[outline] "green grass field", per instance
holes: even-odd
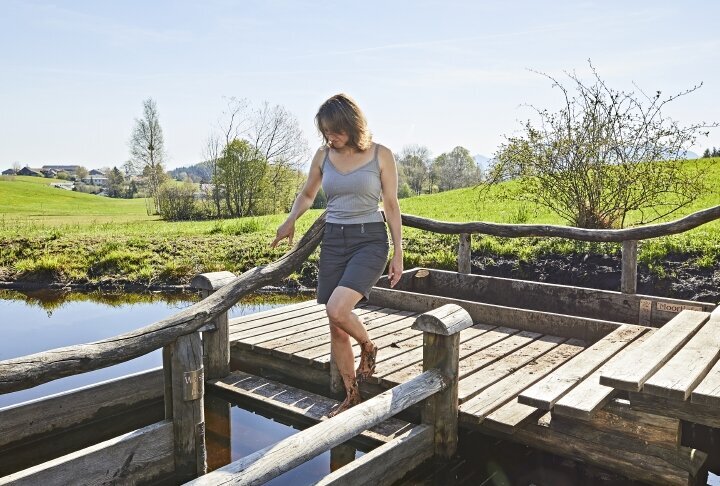
[[[150,284],[155,282],[172,283],[186,282],[197,272],[229,270],[237,273],[279,257],[287,247],[271,250],[268,245],[285,216],[278,215],[217,221],[167,222],[148,216],[144,199],[124,200],[112,199],[53,188],[48,185],[53,180],[28,177],[0,178],[0,280],[29,279],[87,282],[97,282],[110,278]],[[475,189],[462,189],[438,194],[420,196],[401,200],[402,212],[445,221],[485,221],[513,223],[563,224],[560,219],[548,211],[490,197],[483,202]],[[683,234],[640,242],[640,261],[658,267],[669,254],[691,255],[701,267],[717,266],[720,259],[720,223],[715,221]],[[546,254],[566,254],[575,252],[608,254],[619,252],[619,245],[586,243],[554,238],[502,238],[474,235],[472,251],[489,256],[503,256],[530,260]],[[452,269],[456,267],[457,236],[443,235],[407,228],[404,231],[406,268],[418,266]],[[675,219],[695,211],[720,204],[720,194],[715,190],[667,219]],[[296,233],[299,237],[322,211],[311,209],[298,221]],[[317,252],[292,278],[312,278]],[[715,162],[710,173],[711,180],[720,180],[720,171]]]

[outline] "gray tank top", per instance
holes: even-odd
[[[383,216],[378,206],[381,195],[380,171],[378,157],[378,145],[375,144],[374,156],[369,162],[347,173],[340,172],[335,167],[329,157],[329,149],[326,149],[325,157],[321,165],[322,179],[322,187],[327,197],[327,212],[326,221],[330,223],[353,224],[376,222],[384,222]]]

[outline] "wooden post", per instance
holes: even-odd
[[[164,397],[165,419],[172,419],[173,415],[173,405],[172,382],[172,365],[171,361],[172,351],[172,345],[162,347],[163,370],[164,378]]]
[[[203,335],[204,366],[207,379],[215,379],[222,378],[228,375],[230,371],[230,355],[228,315],[226,311],[202,328]],[[224,271],[199,274],[192,279],[190,287],[195,290],[200,290],[204,299],[237,277],[231,272]]]
[[[622,263],[621,286],[621,293],[633,294],[637,293],[637,240],[628,240],[622,242]]]
[[[176,479],[181,482],[185,482],[205,473],[207,469],[206,461],[204,409],[203,405],[204,383],[201,339],[198,332],[178,337],[171,347],[173,414],[174,455]]]
[[[462,273],[471,274],[471,233],[462,233],[459,235],[458,258],[458,272]]]
[[[458,439],[458,376],[460,331],[473,325],[472,319],[466,310],[455,304],[448,304],[418,316],[411,328],[423,331],[423,370],[427,371],[436,368],[441,372],[448,387],[426,399],[422,413],[422,423],[434,426],[434,450],[436,457],[449,458],[456,452]]]

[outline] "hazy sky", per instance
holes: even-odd
[[[427,145],[435,155],[462,144],[474,154],[491,155],[505,136],[515,134],[530,113],[525,103],[546,107],[558,107],[560,92],[528,68],[561,76],[564,69],[588,75],[588,57],[611,86],[631,90],[633,81],[645,91],[671,93],[705,82],[701,90],[672,104],[668,114],[682,123],[720,119],[720,1],[466,1],[200,1],[62,1],[0,0],[0,168],[10,167],[14,161],[31,165],[74,163],[95,167],[119,165],[128,158],[128,139],[144,98],[151,97],[157,101],[171,168],[201,161],[204,142],[222,114],[226,96],[285,105],[298,119],[312,148],[320,143],[312,121],[319,104],[330,95],[343,91],[356,98],[367,114],[375,140],[398,152],[407,143]],[[709,146],[720,146],[720,129],[692,149],[698,152]]]

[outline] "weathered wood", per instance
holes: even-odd
[[[400,479],[410,471],[432,456],[433,433],[431,426],[417,425],[392,441],[377,448],[339,469],[326,476],[314,485],[319,486],[359,486],[363,485],[382,486],[390,486]]]
[[[686,400],[692,391],[701,381],[720,357],[720,317],[712,316],[683,347],[652,376],[646,381],[643,387],[643,392],[679,400]]]
[[[623,353],[630,353],[654,333],[656,329],[650,329],[630,343],[622,352],[615,355],[587,378],[581,382],[554,404],[553,413],[580,419],[589,419],[599,410],[614,396],[618,393],[614,388],[600,384],[599,379],[606,367],[612,366],[613,362],[623,357]]]
[[[202,340],[204,355],[204,367],[207,380],[227,375],[230,370],[229,366],[230,358],[228,311],[225,311],[209,322],[213,329],[203,332]],[[236,278],[232,272],[224,271],[196,275],[192,280],[190,286],[191,288],[202,292],[202,297],[206,298],[216,291]]]
[[[447,304],[422,314],[417,318],[412,326],[412,329],[439,335],[450,336],[472,326],[473,322],[469,314],[461,306],[454,304]]]
[[[631,408],[641,411],[678,418],[685,421],[704,425],[709,427],[720,428],[720,416],[717,407],[694,403],[690,401],[679,401],[668,398],[649,395],[642,393],[630,392],[629,395]]]
[[[504,434],[513,434],[523,426],[538,418],[547,412],[531,406],[522,404],[515,398],[488,415],[481,423],[483,428],[486,429],[500,432]],[[472,414],[466,413],[461,410],[460,417],[461,423],[468,424],[477,424],[478,420],[476,416]]]
[[[471,273],[471,234],[467,233],[462,233],[459,235],[458,256],[458,272],[467,274]]]
[[[720,410],[720,361],[718,361],[691,394],[691,402],[697,404],[711,406]]]
[[[121,436],[16,473],[0,478],[0,485],[29,486],[41,485],[46,486],[74,484],[96,485],[149,483],[166,477],[173,472],[172,435],[172,422],[163,421]]]
[[[674,221],[631,228],[609,230],[587,229],[564,226],[532,224],[511,224],[480,222],[470,222],[460,223],[439,221],[412,215],[405,214],[401,215],[403,225],[444,234],[477,233],[506,237],[525,237],[529,236],[560,237],[583,241],[621,242],[627,240],[640,240],[680,233],[714,220],[720,218],[720,205],[696,212]]]
[[[549,413],[538,421],[532,421],[517,429],[512,436],[512,440],[526,445],[532,448],[546,451],[615,471],[629,478],[655,484],[686,486],[697,483],[689,471],[680,468],[656,456],[621,450],[613,444],[602,444],[554,430],[549,427]],[[487,420],[478,426],[479,430],[505,439],[504,434],[500,434],[490,427]],[[680,454],[687,454],[689,463],[702,452],[685,448]]]
[[[458,304],[468,312],[474,322],[499,326],[519,327],[522,323],[522,330],[537,332],[544,334],[582,339],[589,342],[593,342],[617,328],[621,324],[608,321],[509,307],[500,306],[434,295],[425,295],[404,291],[373,287],[370,296],[369,303],[385,307],[420,312],[426,312],[446,304]]]
[[[709,314],[700,312],[684,310],[656,332],[636,349],[628,353],[623,353],[623,357],[613,362],[612,366],[608,366],[600,376],[600,384],[630,391],[639,391],[647,379],[659,369],[709,318]]]
[[[296,313],[310,313],[324,310],[325,306],[322,304],[317,304],[316,299],[305,301],[280,307],[252,313],[230,319],[229,322],[231,328],[241,328],[251,326],[251,322],[279,315],[287,315],[291,312]]]
[[[552,417],[547,421],[551,429],[566,435],[597,444],[617,452],[632,453],[659,458],[668,464],[687,472],[692,477],[696,476],[707,459],[707,454],[698,450],[680,446],[666,447],[659,446],[648,441],[644,437],[613,433],[593,426],[598,423],[592,424],[562,417]]]
[[[507,328],[496,328],[494,331],[489,331],[472,342],[478,347],[464,346],[460,351],[460,366],[459,373],[461,377],[473,371],[488,365],[502,358],[517,349],[527,344],[541,335],[536,333],[520,332],[516,330]],[[382,376],[383,382],[390,384],[401,383],[422,372],[422,361],[403,368],[391,374]],[[491,342],[495,344],[486,345]]]
[[[543,409],[548,410],[577,384],[600,367],[610,358],[647,329],[639,326],[624,325],[598,341],[577,355],[558,369],[521,393],[518,398],[521,403]]]
[[[196,275],[190,282],[190,288],[194,290],[205,290],[210,294],[233,281],[237,277],[234,273],[227,271],[220,271],[216,272],[209,272]]]
[[[288,275],[303,262],[315,250],[322,236],[325,222],[323,213],[291,250],[279,259],[263,267],[256,267],[244,273],[234,281],[226,285],[209,297],[171,316],[139,329],[90,344],[75,345],[13,359],[0,361],[0,394],[30,388],[55,379],[98,369],[126,361],[148,353],[171,343],[180,336],[193,332],[209,321],[228,310],[244,295]]]
[[[173,415],[173,407],[172,400],[173,402],[172,383],[172,344],[163,346],[162,350],[163,372],[163,394],[165,419],[172,419]]]
[[[675,450],[681,445],[681,424],[679,419],[645,412],[632,409],[628,400],[615,399],[610,401],[600,410],[590,417],[578,420],[573,417],[567,419],[577,422],[581,421],[598,430],[626,436],[650,445]],[[555,406],[552,413],[552,419],[555,421],[567,416],[558,414]]]
[[[621,292],[627,294],[633,294],[637,293],[637,240],[626,240],[622,242],[621,280]]]
[[[414,268],[405,271],[399,283],[395,286],[396,290],[435,295],[500,306],[511,307],[632,324],[646,324],[658,327],[663,325],[684,309],[708,312],[716,308],[714,304],[661,297],[633,294],[579,287],[473,274],[461,274],[456,272],[432,269]],[[387,277],[382,277],[377,284],[378,287],[389,288]],[[641,312],[646,321],[639,322]],[[425,272],[422,278],[415,278],[421,272]]]
[[[463,403],[479,393],[486,388],[501,380],[510,374],[521,368],[526,364],[534,361],[566,340],[565,338],[550,336],[542,336],[499,360],[483,368],[479,371],[474,369],[464,374],[460,371],[459,394],[459,402]]]
[[[235,400],[245,400],[265,410],[296,420],[314,423],[320,422],[339,403],[332,399],[265,378],[238,371],[234,371],[226,377],[208,382],[209,387],[227,394]],[[389,442],[409,429],[410,425],[406,422],[395,418],[390,418],[364,431],[359,435],[369,440],[375,445]]]
[[[89,421],[98,421],[131,407],[157,401],[162,396],[163,376],[161,368],[145,372],[138,373],[26,402],[0,409],[0,447],[31,440],[35,437],[62,431]]]
[[[236,324],[234,323],[235,319],[230,320],[230,334],[233,339],[239,339],[276,330],[287,328],[290,325],[296,325],[314,321],[321,318],[326,315],[326,311],[323,306],[312,306],[314,307],[290,310],[284,313],[280,312],[272,315]]]
[[[389,390],[334,417],[276,443],[189,483],[195,485],[214,485],[231,483],[245,485],[262,484],[327,450],[350,439],[373,424],[380,422],[392,416],[435,393],[447,386],[438,370],[432,370],[411,381]]]
[[[447,385],[444,390],[429,397],[425,400],[422,411],[422,422],[432,427],[434,431],[434,439],[433,444],[434,452],[437,457],[448,459],[456,452],[458,440],[458,386],[459,334],[448,335],[436,334],[426,331],[424,337],[423,371],[427,372],[431,370],[436,370],[440,371]]]
[[[583,350],[582,343],[571,340],[566,343],[560,345],[526,365],[519,368],[511,374],[498,381],[490,386],[476,392],[470,393],[473,397],[462,404],[460,410],[473,416],[476,422],[480,422],[494,411],[516,398],[520,392],[545,376]],[[464,382],[460,381],[461,387]]]
[[[180,336],[172,346],[171,352],[172,374],[173,420],[175,472],[179,480],[188,480],[205,473],[207,469],[204,433],[205,424],[203,403],[204,385],[202,347],[199,334],[194,333],[184,336]]]

